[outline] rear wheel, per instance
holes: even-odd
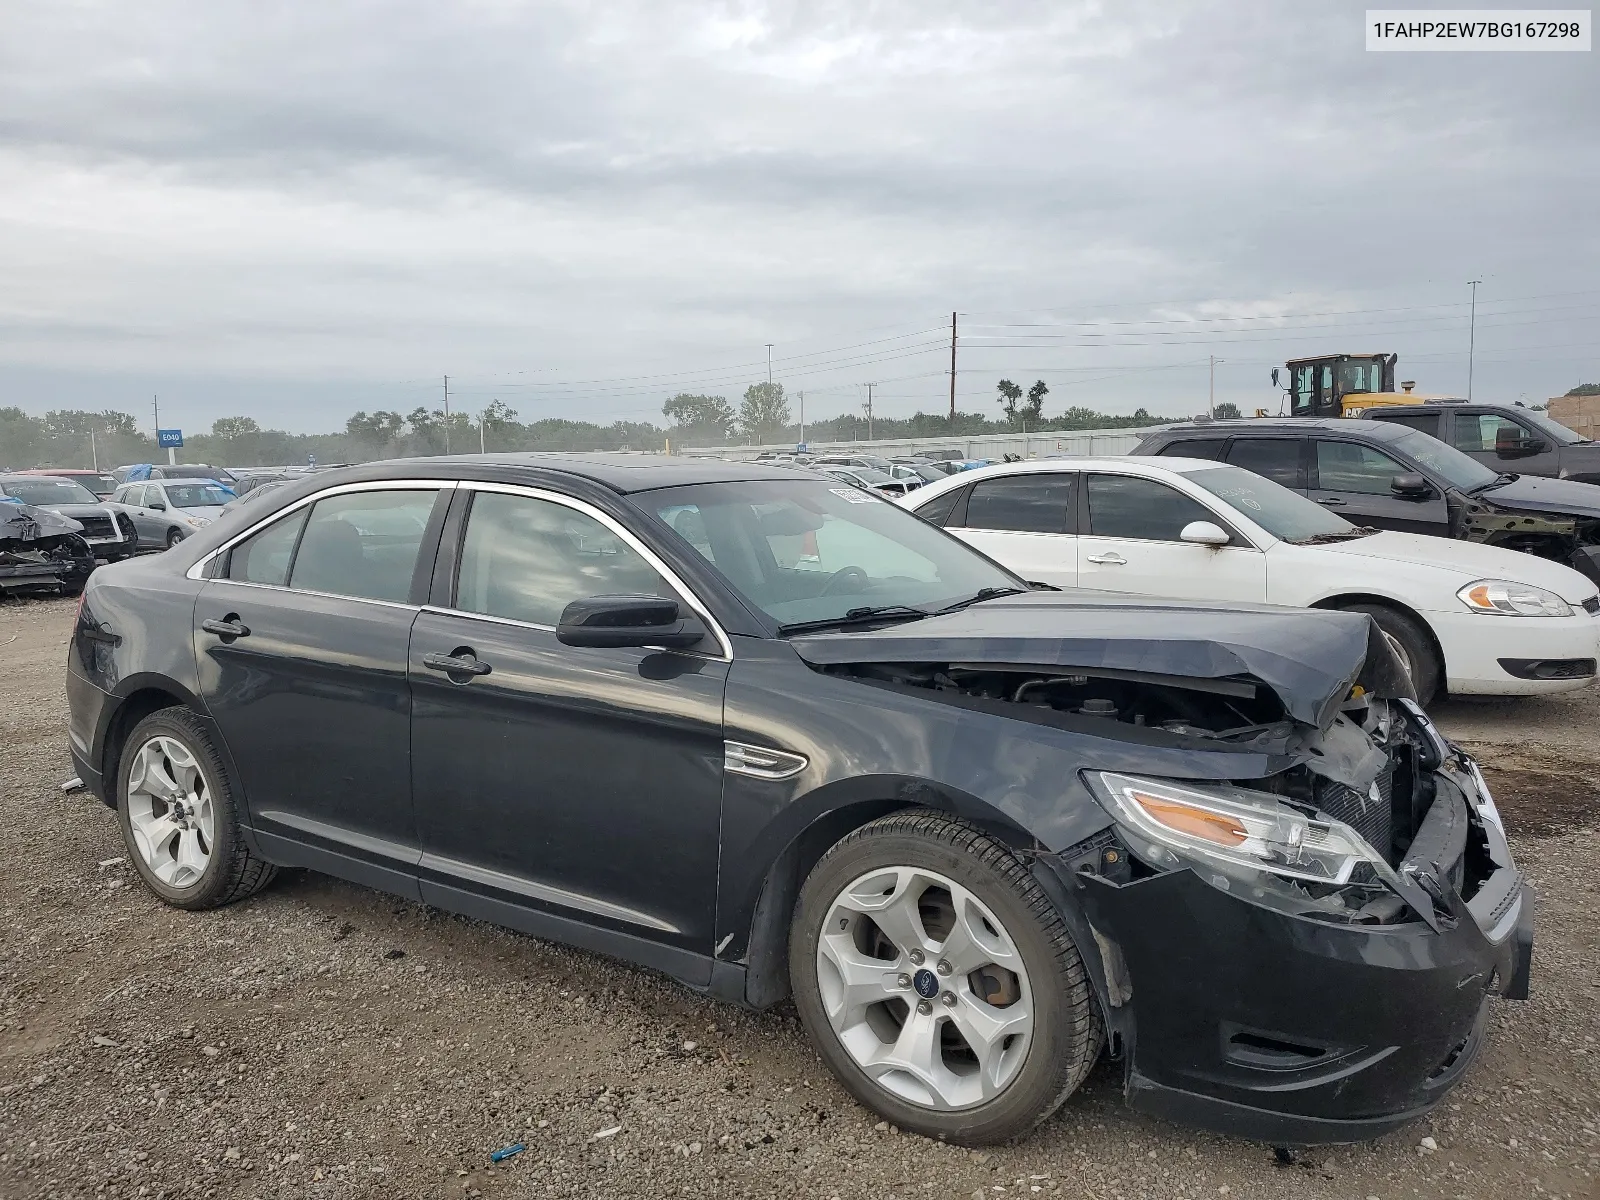
[[[819,1052],[850,1094],[900,1127],[934,1138],[970,1144],[996,1143],[1022,1135],[1050,1114],[1081,1082],[1097,1058],[1104,1037],[1083,964],[1059,912],[1023,864],[1006,847],[969,825],[935,812],[906,812],[885,817],[847,836],[823,857],[803,886],[791,934],[790,967],[797,1010]]]
[[[1435,698],[1441,685],[1443,673],[1442,662],[1427,631],[1415,620],[1387,606],[1370,604],[1351,604],[1344,606],[1346,611],[1363,612],[1372,617],[1409,676],[1420,704],[1426,706]]]
[[[165,902],[187,909],[211,909],[250,896],[272,880],[277,868],[249,854],[241,835],[234,793],[204,721],[184,708],[168,708],[152,714],[138,724],[125,742],[118,773],[118,809],[125,842],[134,866],[147,886]]]

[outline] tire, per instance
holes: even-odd
[[[187,709],[175,707],[157,711],[139,722],[125,741],[116,777],[118,815],[129,857],[147,887],[166,903],[189,910],[211,909],[243,899],[264,888],[275,877],[278,868],[250,854],[241,836],[235,792],[205,722]],[[174,803],[155,794],[162,778],[182,785],[187,793],[176,818]]]
[[[1443,665],[1428,631],[1416,620],[1388,606],[1373,604],[1351,604],[1343,607],[1345,611],[1365,613],[1373,618],[1382,632],[1392,640],[1412,680],[1419,704],[1425,707],[1435,699],[1439,691],[1443,674]]]
[[[178,529],[170,527],[165,537],[165,548],[169,550],[176,546],[183,540],[183,536]]]
[[[1026,867],[1006,847],[970,825],[937,812],[914,810],[888,815],[849,834],[822,856],[802,887],[791,929],[790,970],[796,1007],[813,1044],[840,1082],[858,1101],[902,1129],[968,1146],[1017,1139],[1045,1119],[1081,1084],[1101,1052],[1104,1034],[1083,962],[1060,913]],[[983,1053],[966,1036],[969,1029],[991,1037]],[[1020,973],[997,970],[1001,962],[1020,963]],[[845,988],[847,966],[860,990]],[[965,972],[961,960],[990,964]],[[877,921],[903,936],[889,936]]]

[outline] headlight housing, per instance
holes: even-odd
[[[1465,606],[1473,611],[1495,615],[1568,617],[1573,615],[1573,609],[1564,599],[1550,591],[1529,585],[1500,580],[1487,579],[1473,582],[1460,589],[1456,594]]]
[[[185,518],[188,523],[193,527],[198,529],[208,526],[211,522],[209,518],[190,515]]]
[[[1385,878],[1391,870],[1380,854],[1349,826],[1333,819],[1312,817],[1277,796],[1222,784],[1197,786],[1107,772],[1089,772],[1090,785],[1155,866],[1177,866],[1183,857],[1310,883],[1348,885],[1364,863],[1379,878]]]

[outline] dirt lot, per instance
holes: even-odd
[[[652,975],[310,874],[291,874],[251,902],[200,916],[165,908],[134,881],[112,813],[85,796],[60,793],[69,771],[61,679],[72,604],[54,602],[0,608],[0,1161],[0,1196],[523,1196],[1002,1197],[1451,1197],[1596,1196],[1600,1162],[1600,837],[1595,780],[1600,772],[1600,697],[1440,706],[1442,724],[1481,752],[1522,860],[1542,894],[1532,1002],[1495,1005],[1490,1043],[1473,1071],[1433,1119],[1374,1144],[1307,1153],[1284,1166],[1263,1146],[1195,1133],[1126,1113],[1108,1066],[1026,1143],[983,1154],[955,1149],[881,1127],[831,1082],[787,1011],[752,1016],[702,999]],[[494,1168],[489,1152],[520,1140],[527,1150]]]

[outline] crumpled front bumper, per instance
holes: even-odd
[[[1209,884],[1187,868],[1118,885],[1096,875],[1079,875],[1077,893],[1100,953],[1108,1024],[1123,1043],[1130,1105],[1176,1121],[1280,1145],[1350,1142],[1380,1135],[1423,1114],[1460,1078],[1481,1045],[1489,995],[1527,998],[1535,897],[1512,860],[1491,801],[1474,765],[1458,759],[1458,768],[1438,772],[1438,800],[1401,871],[1402,879],[1426,892],[1429,917],[1391,925],[1343,925],[1268,909]],[[1468,901],[1457,888],[1461,872],[1442,855],[1463,853],[1459,820],[1470,811],[1478,878]]]

